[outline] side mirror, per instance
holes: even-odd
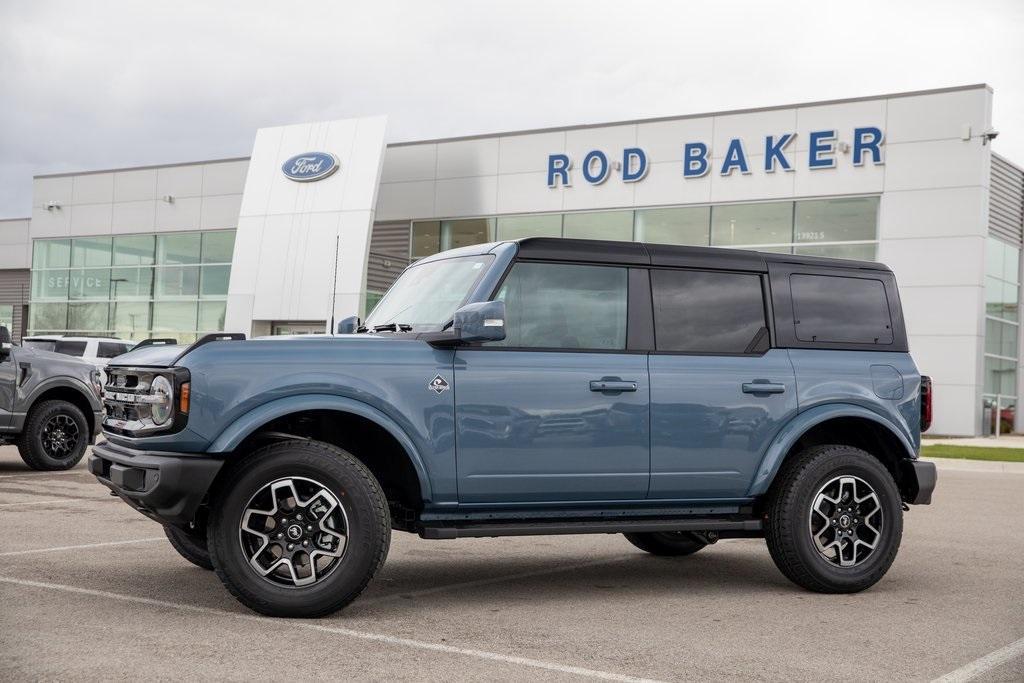
[[[453,316],[453,329],[457,338],[464,342],[489,341],[500,341],[506,338],[505,323],[505,304],[501,301],[491,301],[478,303],[468,304],[458,309]]]
[[[10,354],[12,347],[12,340],[9,329],[5,326],[0,326],[0,360],[5,360]]]
[[[360,319],[356,316],[351,316],[339,321],[336,328],[337,334],[355,334],[360,324]]]

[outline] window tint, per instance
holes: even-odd
[[[767,341],[762,332],[765,327],[765,318],[761,279],[758,274],[696,271],[652,270],[652,281],[657,349],[661,351],[732,354],[748,352],[755,339]]]
[[[795,332],[796,338],[803,342],[890,344],[894,341],[888,302],[883,282],[877,279],[799,274],[792,274],[791,279]]]
[[[577,349],[624,349],[626,344],[627,298],[627,268],[556,264],[518,263],[513,268],[495,299],[506,302],[506,340],[488,345],[515,347]]]
[[[83,341],[66,341],[60,340],[55,343],[54,352],[71,356],[75,356],[79,357],[83,356],[86,348],[87,342]]]
[[[98,342],[97,358],[113,358],[127,352],[127,347],[125,344],[110,342]]]

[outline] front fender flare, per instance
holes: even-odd
[[[242,415],[225,428],[207,449],[207,453],[224,453],[232,451],[246,438],[262,426],[275,419],[293,413],[311,410],[330,410],[349,413],[368,419],[384,429],[395,438],[406,452],[416,471],[422,497],[424,501],[432,500],[431,484],[421,457],[413,442],[402,428],[383,412],[363,402],[345,397],[323,394],[313,394],[280,398],[261,405]]]
[[[815,426],[828,420],[841,417],[855,417],[867,419],[882,425],[898,438],[906,452],[906,457],[910,459],[916,458],[916,452],[906,434],[892,421],[879,414],[860,406],[844,403],[817,406],[800,413],[782,428],[766,451],[747,494],[751,497],[764,494],[771,484],[788,452],[804,433]]]

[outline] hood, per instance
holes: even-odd
[[[142,367],[168,367],[187,347],[183,345],[151,345],[130,351],[111,360],[107,367],[123,366]]]
[[[18,361],[28,361],[33,363],[33,367],[37,367],[48,376],[64,375],[79,378],[88,384],[92,371],[96,368],[94,364],[88,360],[77,357],[29,347],[18,347]]]
[[[213,347],[238,349],[239,345],[250,350],[261,348],[271,349],[280,357],[287,357],[288,352],[292,350],[315,347],[324,348],[320,345],[344,345],[349,348],[398,340],[416,340],[418,335],[406,333],[378,333],[373,334],[329,335],[323,334],[309,335],[257,337],[246,341],[219,341],[201,345],[204,351]],[[190,347],[183,345],[153,345],[136,349],[121,355],[110,361],[108,367],[170,367],[179,356]],[[186,361],[195,353],[195,349],[182,359],[182,365],[187,365]]]

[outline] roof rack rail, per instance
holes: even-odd
[[[147,338],[134,346],[132,350],[136,350],[148,346],[178,345],[177,339],[171,338]]]
[[[213,342],[224,341],[245,341],[247,336],[243,333],[211,333],[200,338],[181,352],[169,365],[175,365],[185,356],[199,347]]]

